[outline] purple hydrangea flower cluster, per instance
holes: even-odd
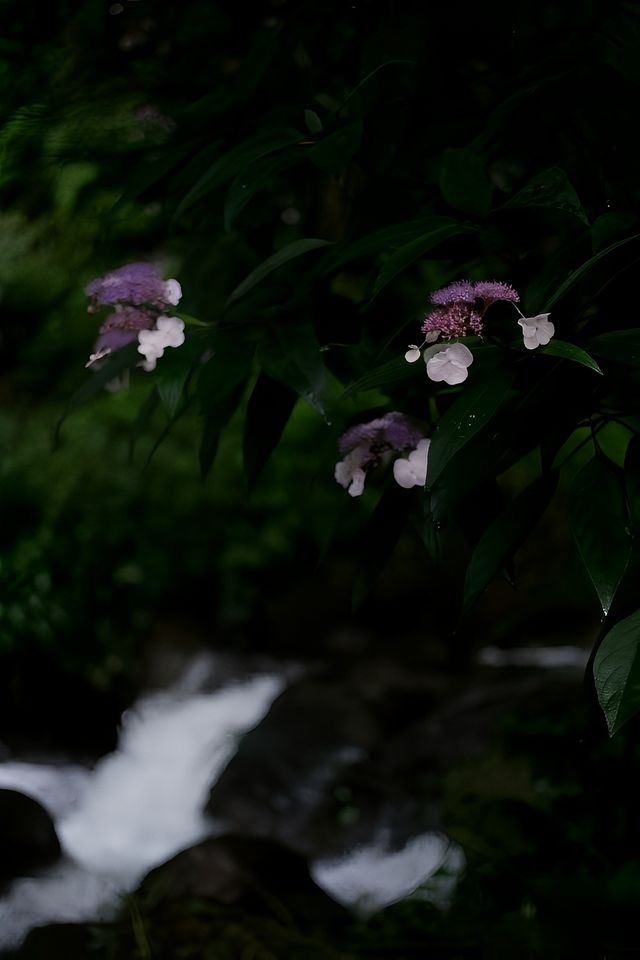
[[[148,312],[131,306],[123,306],[117,305],[115,312],[109,314],[99,329],[99,335],[94,348],[96,354],[104,355],[120,348],[138,339],[139,331],[144,330],[150,330],[154,325],[157,318]]]
[[[339,438],[338,447],[344,458],[335,466],[335,479],[354,497],[362,494],[366,477],[366,470],[378,463],[386,452],[411,450],[409,461],[403,461],[398,468],[394,465],[394,477],[401,486],[408,487],[426,483],[426,464],[429,441],[425,440],[423,433],[417,428],[400,412],[393,411],[380,418],[353,426]]]
[[[377,419],[364,423],[357,424],[350,428],[339,438],[338,447],[341,453],[349,453],[357,447],[367,447],[370,461],[379,459],[380,455],[390,450],[400,451],[415,447],[424,436],[422,432],[410,423],[402,413],[396,411],[392,411]]]
[[[158,268],[152,264],[141,262],[125,265],[91,281],[85,288],[85,292],[90,299],[89,312],[94,314],[100,307],[109,306],[114,307],[99,328],[99,335],[87,365],[91,366],[107,355],[139,339],[140,332],[155,329],[161,313],[166,307],[178,305],[182,294],[180,285],[176,279],[164,280]]]
[[[91,281],[85,289],[85,293],[91,300],[93,308],[121,303],[126,303],[137,306],[144,304],[150,304],[161,308],[168,305],[177,305],[181,295],[180,285],[174,280],[165,281],[157,267],[149,263],[140,262],[125,265]]]
[[[508,284],[497,281],[456,281],[433,293],[429,299],[435,308],[426,317],[422,326],[423,333],[430,341],[440,336],[448,339],[472,334],[479,335],[483,329],[483,318],[486,311],[492,304],[500,300],[516,303],[520,298],[515,289]]]

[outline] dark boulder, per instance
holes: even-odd
[[[61,855],[60,846],[53,822],[49,814],[37,801],[19,792],[8,789],[0,789],[0,887],[9,880],[18,877],[28,875],[57,861]]]
[[[338,850],[349,844],[349,839],[341,835],[340,824],[333,818],[326,830],[317,817],[342,781],[342,773],[360,761],[371,750],[379,735],[379,728],[369,707],[351,686],[343,682],[304,680],[287,689],[275,702],[263,722],[243,737],[238,750],[212,789],[206,808],[207,813],[239,833],[274,838],[312,857],[327,852],[332,845]]]

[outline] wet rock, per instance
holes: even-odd
[[[35,800],[14,790],[0,789],[0,889],[9,880],[16,877],[28,875],[57,861],[60,856],[60,847],[53,822],[46,810]]]
[[[89,926],[84,924],[65,924],[48,925],[32,929],[19,949],[9,954],[0,954],[0,957],[15,958],[15,960],[82,960],[86,958],[94,958],[105,954],[93,952],[96,945],[96,925]]]
[[[315,884],[310,875],[306,861],[301,855],[279,843],[268,839],[235,835],[226,835],[206,840],[182,852],[149,873],[142,883],[140,893],[152,903],[187,897],[214,901],[228,905],[239,905],[250,913],[273,913],[275,901],[280,902],[293,917],[322,925],[345,919],[347,913]]]
[[[129,960],[140,947],[141,930],[149,939],[149,954],[156,960],[174,960],[178,956],[215,956],[217,960],[235,960],[239,957],[285,957],[289,960],[338,960],[328,943],[352,923],[349,914],[322,891],[311,878],[304,858],[279,844],[265,839],[229,835],[206,840],[179,854],[147,875],[131,900],[135,907],[137,935],[132,929],[131,914],[124,911],[117,926],[118,947],[110,956],[114,960]]]
[[[332,797],[339,788],[344,771],[359,761],[373,747],[380,730],[370,709],[352,687],[342,682],[304,680],[287,689],[275,702],[264,720],[243,738],[238,750],[211,791],[206,811],[236,832],[277,839],[310,856],[326,853],[328,848],[343,849],[350,841],[341,834],[341,824],[334,819],[326,825],[317,817],[328,797]]]

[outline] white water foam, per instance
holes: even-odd
[[[415,837],[400,850],[389,850],[384,837],[362,846],[343,857],[319,860],[311,865],[311,873],[316,883],[341,904],[365,916],[372,914],[397,901],[411,895],[424,899],[446,908],[466,861],[462,849],[442,834],[430,832]]]
[[[284,686],[284,678],[274,675],[256,676],[208,694],[192,692],[202,671],[192,667],[185,682],[162,694],[145,697],[124,715],[118,749],[87,773],[82,785],[75,767],[64,790],[65,768],[13,763],[0,764],[0,782],[42,801],[58,821],[56,826],[66,860],[38,877],[15,881],[6,897],[0,899],[0,949],[18,945],[31,927],[49,922],[103,918],[109,915],[119,894],[132,889],[149,869],[211,833],[211,824],[201,812],[207,792],[237,748],[239,736],[260,721]],[[69,796],[76,789],[75,806]]]

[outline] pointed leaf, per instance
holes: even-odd
[[[474,382],[464,384],[460,396],[440,419],[433,436],[429,454],[427,485],[431,489],[451,459],[487,424],[507,399],[514,376],[512,368],[497,366],[491,374],[482,376]]]
[[[239,389],[241,395],[251,370],[255,347],[251,344],[240,342],[235,338],[219,335],[212,342],[212,353],[205,365],[201,368],[198,377],[196,394],[202,411],[206,417],[210,412],[214,418],[219,417],[219,408],[224,410],[224,402],[229,395]]]
[[[330,245],[330,241],[314,238],[308,238],[295,241],[287,245],[265,260],[242,281],[229,296],[226,302],[228,306],[240,299],[272,272],[289,261],[313,250]]]
[[[440,225],[453,223],[449,218],[437,217],[429,217],[389,225],[357,239],[339,243],[323,258],[322,267],[322,274],[330,273],[345,263],[397,249],[424,235]]]
[[[326,173],[337,173],[343,168],[360,147],[363,129],[363,124],[360,119],[339,129],[325,137],[309,149],[307,154],[314,164]]]
[[[536,353],[558,357],[563,359],[567,359],[585,366],[599,374],[603,373],[596,361],[583,349],[573,344],[561,340],[553,339],[547,345],[537,349]]]
[[[488,213],[491,207],[492,185],[488,175],[486,160],[468,148],[449,148],[444,151],[441,163],[439,183],[443,197],[453,208],[467,214],[483,217]]]
[[[610,736],[614,735],[632,717],[640,711],[640,609],[615,625],[603,639],[594,658],[593,670],[595,685],[599,702],[605,716]]]
[[[72,394],[68,401],[55,429],[54,442],[58,442],[63,424],[71,412],[83,405],[93,397],[102,392],[109,383],[115,380],[123,373],[128,370],[141,359],[138,349],[138,343],[136,341],[119,349],[107,356],[99,368],[88,371],[86,380],[79,389]]]
[[[225,229],[229,231],[238,216],[256,194],[270,187],[280,174],[300,161],[301,156],[294,152],[289,151],[267,156],[252,163],[236,177],[230,186],[225,200],[224,211],[224,219]]]
[[[216,406],[209,408],[205,414],[204,419],[199,452],[200,469],[202,478],[206,477],[212,468],[217,452],[221,435],[224,429],[235,412],[243,396],[245,384],[241,382],[220,398]]]
[[[367,522],[362,538],[358,545],[358,572],[353,590],[352,601],[353,610],[359,608],[373,588],[377,579],[388,562],[405,527],[412,508],[413,499],[409,492],[400,488],[394,482],[383,494]]]
[[[640,238],[640,233],[638,233],[611,244],[584,263],[570,274],[564,282],[557,288],[555,292],[546,302],[546,309],[549,310],[588,272],[600,261],[616,250],[635,240]]]
[[[640,534],[640,438],[636,435],[631,438],[627,448],[624,464],[624,474],[627,504],[630,515],[636,535]]]
[[[612,464],[599,456],[591,460],[576,477],[571,490],[570,511],[572,529],[582,559],[597,592],[603,613],[607,615],[626,569],[631,555],[632,540],[627,528],[626,507],[621,479]]]
[[[291,128],[276,133],[272,131],[258,134],[237,145],[225,153],[214,162],[190,189],[177,208],[176,215],[178,217],[206,195],[238,175],[251,163],[260,158],[298,142],[303,138],[301,133]]]
[[[614,331],[594,337],[589,342],[588,346],[591,352],[608,360],[624,364],[636,366],[640,365],[640,328]]]
[[[578,195],[569,180],[565,171],[557,167],[552,167],[534,177],[514,196],[505,203],[501,209],[508,209],[526,207],[549,207],[569,213],[588,225],[589,222]]]
[[[545,511],[553,496],[557,483],[557,473],[542,476],[516,497],[485,531],[474,550],[467,569],[464,588],[464,606],[466,611],[473,604],[492,580],[505,566],[536,524]]]
[[[349,386],[341,395],[340,400],[344,400],[361,392],[374,389],[403,380],[415,375],[417,366],[424,375],[424,366],[418,362],[414,365],[410,364],[401,356],[396,358],[369,371]]]
[[[323,128],[322,120],[316,112],[310,109],[305,109],[304,114],[305,124],[308,131],[312,134],[316,134],[322,132]]]
[[[375,282],[372,299],[376,297],[395,277],[441,243],[453,237],[473,232],[477,229],[469,224],[461,223],[451,219],[437,217],[434,221],[430,229],[419,237],[396,250],[386,261]]]
[[[327,378],[320,348],[311,323],[298,322],[285,327],[275,327],[266,333],[260,347],[260,358],[264,371],[273,379],[288,386],[326,418],[326,402]]]
[[[249,487],[252,488],[257,478],[279,441],[298,399],[296,392],[261,371],[252,392],[247,406],[243,442],[243,452],[244,468]]]

